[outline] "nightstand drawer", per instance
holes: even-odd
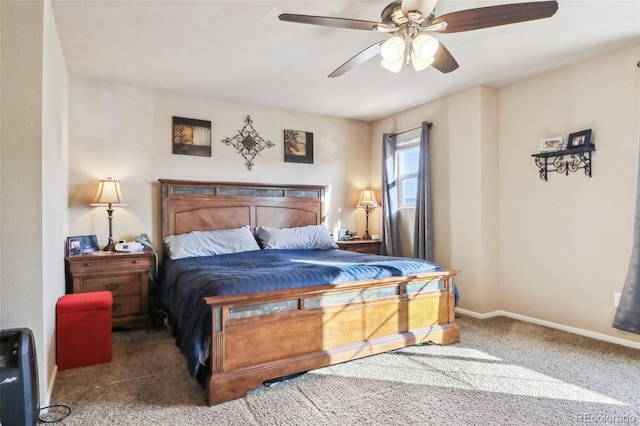
[[[86,278],[82,279],[81,292],[90,292],[107,290],[112,292],[114,296],[121,296],[135,294],[140,294],[141,290],[141,281],[139,275],[120,275],[116,276],[110,276],[95,278]]]
[[[350,240],[348,241],[338,241],[336,242],[340,249],[349,251],[353,251],[361,253],[372,254],[380,254],[381,242],[380,240]]]
[[[82,275],[105,273],[103,272],[112,273],[115,271],[123,272],[128,271],[134,271],[149,270],[151,263],[151,258],[122,259],[105,261],[97,256],[94,260],[86,258],[79,262],[74,262],[70,264],[70,272],[73,274],[84,274]]]
[[[112,314],[114,319],[120,317],[128,316],[137,315],[143,314],[142,309],[142,303],[140,295],[130,295],[128,296],[124,296],[114,297],[113,302]]]

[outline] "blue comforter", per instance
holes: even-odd
[[[443,270],[439,265],[418,259],[370,255],[335,249],[324,250],[261,250],[214,256],[188,258],[176,260],[167,259],[163,262],[158,281],[161,304],[176,323],[176,343],[187,357],[190,374],[196,377],[207,358],[211,332],[210,308],[203,302],[204,297],[292,288],[321,284],[336,284],[346,282],[395,276],[403,276]]]

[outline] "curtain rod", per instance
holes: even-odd
[[[421,126],[417,126],[419,127],[416,127],[401,131],[396,133],[391,133],[396,136],[399,135],[416,130],[422,129],[421,128]],[[430,130],[434,124],[431,122],[427,122],[427,125]]]

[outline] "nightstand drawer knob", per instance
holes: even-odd
[[[91,265],[91,263],[85,263],[84,266],[86,267],[90,267]]]
[[[135,264],[139,263],[140,262],[136,259],[137,260],[133,260],[132,263]]]
[[[104,284],[104,287],[109,290],[112,291],[118,288],[120,284],[121,283],[115,282],[112,282]]]

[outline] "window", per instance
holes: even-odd
[[[407,140],[398,141],[397,148],[397,164],[399,188],[398,192],[399,196],[398,204],[400,208],[415,207],[417,191],[417,184],[419,164],[419,138],[415,137]]]

